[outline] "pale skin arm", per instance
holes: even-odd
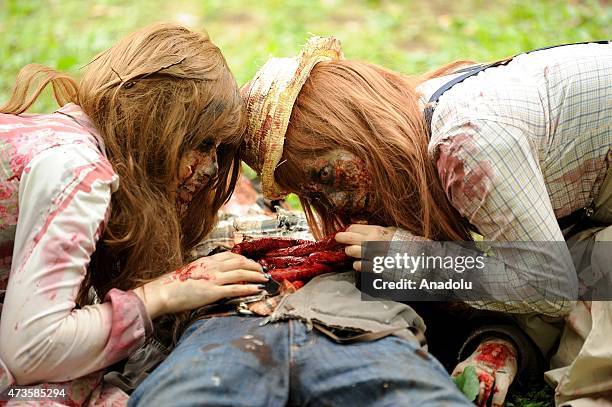
[[[164,275],[133,290],[136,295],[141,299],[151,319],[165,314],[194,309],[206,305],[211,304],[228,297],[238,297],[257,294],[263,289],[258,285],[268,281],[259,264],[242,256],[230,252],[226,252],[199,259],[178,270]]]

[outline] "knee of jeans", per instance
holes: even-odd
[[[176,405],[177,389],[176,384],[165,382],[162,378],[167,376],[167,370],[162,368],[161,370],[154,370],[141,384],[137,386],[131,394],[128,401],[128,407],[147,406]]]
[[[417,364],[429,365],[436,371],[446,376],[448,373],[442,364],[437,359],[415,340],[411,340],[394,336],[387,339],[394,341],[396,346],[399,345],[404,351],[407,357],[412,360]]]

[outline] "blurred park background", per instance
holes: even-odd
[[[342,41],[346,58],[370,61],[407,74],[420,73],[456,59],[492,60],[527,50],[554,44],[612,38],[612,2],[608,0],[561,1],[543,0],[406,0],[402,1],[380,0],[136,0],[131,1],[109,0],[86,1],[76,0],[0,0],[0,104],[6,102],[16,74],[21,67],[29,63],[41,63],[79,77],[81,67],[120,37],[148,23],[164,20],[176,21],[195,29],[206,29],[215,43],[222,49],[239,83],[244,84],[269,57],[295,55],[310,34],[335,35]],[[539,383],[532,390],[516,393],[510,398],[509,406],[539,407],[551,405],[551,390]],[[34,106],[33,111],[48,112],[56,108],[48,93]]]
[[[523,51],[554,44],[612,38],[612,0],[557,1],[549,0],[208,0],[0,0],[0,105],[7,101],[16,74],[21,67],[29,63],[41,63],[79,77],[81,67],[124,35],[150,22],[173,20],[195,29],[208,31],[212,39],[222,50],[240,85],[248,81],[270,56],[289,56],[297,53],[310,34],[337,36],[342,42],[346,58],[367,60],[407,74],[421,73],[456,59],[468,59],[478,61],[494,60]],[[30,111],[49,112],[56,108],[48,90]],[[289,196],[291,206],[299,206],[296,197]],[[246,168],[248,177],[255,175]]]
[[[612,37],[612,2],[599,0],[571,1],[532,0],[406,0],[402,1],[378,0],[136,0],[129,1],[111,0],[86,1],[75,0],[0,0],[0,104],[7,100],[16,73],[25,63],[41,63],[78,76],[83,65],[126,33],[154,21],[173,20],[195,29],[206,29],[216,44],[222,49],[239,83],[244,84],[270,56],[295,55],[310,34],[335,35],[342,41],[346,57],[367,60],[407,74],[422,72],[455,59],[489,60],[507,56],[518,52],[557,43],[582,41]],[[48,95],[34,106],[34,111],[51,111],[55,105]]]

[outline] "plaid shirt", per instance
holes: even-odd
[[[287,211],[277,207],[277,214],[266,214],[263,208],[259,210],[254,209],[245,215],[238,216],[231,214],[223,214],[214,230],[201,242],[197,244],[190,254],[190,261],[212,254],[214,250],[223,249],[230,249],[236,244],[242,242],[244,238],[254,239],[266,237],[281,237],[310,240],[314,240],[308,226],[306,218],[303,212],[293,211]]]
[[[565,240],[556,219],[592,204],[597,196],[612,159],[612,44],[586,44],[560,47],[517,56],[508,65],[488,69],[456,85],[441,96],[432,118],[432,136],[429,146],[429,153],[437,168],[442,185],[451,203],[483,236],[486,241],[515,241],[548,242]],[[574,268],[560,267],[550,275],[535,275],[527,268],[515,265],[540,264],[562,259],[559,264],[572,264],[568,252],[551,254],[550,245],[542,244],[541,251],[513,249],[503,249],[495,253],[503,259],[506,266],[487,275],[493,285],[507,287],[509,297],[525,299],[519,302],[480,302],[473,304],[481,308],[518,313],[539,312],[551,315],[562,315],[568,313],[572,303],[561,299],[543,300],[543,293],[556,289],[566,291],[577,284]],[[420,88],[424,102],[452,76],[425,81]],[[393,240],[409,241],[415,238],[408,233],[400,230]],[[411,251],[408,242],[402,250]],[[599,219],[611,224],[612,219]]]

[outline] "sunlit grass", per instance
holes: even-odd
[[[290,1],[270,0],[251,1],[229,0],[192,1],[140,0],[127,1],[107,0],[91,2],[73,1],[7,0],[0,11],[0,101],[6,101],[17,71],[25,64],[36,62],[79,76],[82,67],[96,54],[112,45],[117,39],[135,29],[153,21],[173,20],[199,30],[206,29],[223,51],[239,83],[244,84],[270,56],[287,56],[296,54],[309,35],[335,35],[342,41],[346,57],[370,61],[407,74],[419,73],[456,59],[491,60],[514,54],[520,51],[557,43],[581,41],[611,37],[612,9],[593,1],[575,2],[533,1],[421,0],[406,1],[294,0]],[[48,92],[31,110],[40,112],[51,111],[56,107]],[[296,196],[289,199],[292,206],[299,207]]]
[[[457,0],[448,2],[437,0],[390,1],[310,0],[261,0],[257,2],[233,0],[188,1],[184,0],[139,0],[125,1],[109,0],[86,2],[75,0],[5,0],[0,6],[0,100],[6,100],[16,72],[25,64],[35,62],[45,64],[78,76],[81,68],[97,53],[107,48],[122,35],[153,21],[174,20],[196,29],[206,29],[223,51],[240,84],[245,83],[270,56],[294,55],[310,34],[335,35],[342,41],[346,57],[371,61],[405,73],[423,72],[455,59],[490,60],[545,45],[611,37],[612,7],[600,5],[597,1],[574,2],[544,1],[497,1]],[[33,110],[48,111],[55,107],[48,95]]]

